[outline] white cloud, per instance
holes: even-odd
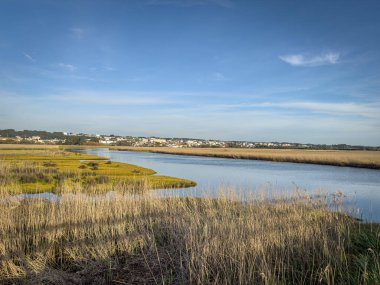
[[[327,113],[331,115],[345,115],[358,116],[372,118],[380,118],[380,114],[378,110],[380,109],[380,102],[370,103],[362,103],[346,102],[342,103],[314,102],[300,101],[302,102],[290,102],[275,104],[277,103],[267,103],[267,106],[272,106],[282,108],[300,109],[307,110],[314,112],[323,113]]]
[[[130,105],[154,105],[166,103],[162,99],[140,93],[134,93],[128,92],[124,93],[104,92],[82,91],[69,91],[69,92],[51,96],[48,97],[54,100],[76,104],[76,103],[83,104],[110,105],[120,106],[121,105],[125,106]]]
[[[76,66],[69,64],[62,63],[58,63],[58,66],[69,71],[71,71],[71,72],[76,70],[77,68]]]
[[[106,71],[115,71],[115,68],[109,66],[105,66],[103,69]]]
[[[36,59],[34,58],[30,55],[24,52],[22,53],[25,57],[26,58],[30,61],[32,62],[36,62]]]
[[[0,125],[20,129],[27,129],[68,130],[98,133],[111,133],[135,135],[151,135],[175,137],[187,137],[216,138],[232,140],[285,141],[319,143],[341,143],[371,145],[380,145],[380,132],[379,117],[375,118],[354,116],[348,117],[339,114],[351,113],[355,115],[379,110],[380,102],[368,103],[328,103],[308,101],[281,102],[273,103],[260,102],[254,105],[258,108],[243,109],[213,108],[214,104],[205,104],[200,99],[198,105],[182,106],[170,105],[154,93],[150,94],[127,92],[115,93],[82,91],[78,92],[65,90],[56,96],[24,96],[17,94],[4,93],[0,90]],[[123,108],[101,108],[101,113],[94,109],[94,105],[117,104]],[[309,115],[313,112],[297,112],[298,109],[330,113],[318,115]],[[152,108],[152,104],[160,104],[162,100],[161,108]],[[150,104],[147,109],[143,107]]]
[[[229,0],[211,0],[209,1],[217,5],[221,6],[225,8],[232,8],[234,5],[233,1]]]
[[[340,103],[334,102],[325,102],[303,101],[294,101],[292,102],[264,102],[252,103],[230,104],[218,105],[214,107],[224,109],[251,108],[274,108],[278,109],[299,110],[305,110],[309,111],[313,113],[321,113],[328,114],[331,116],[343,116],[341,115],[358,116],[376,119],[380,119],[380,114],[378,110],[380,109],[380,102],[365,103],[345,102]]]
[[[340,54],[336,52],[329,52],[327,53],[323,53],[323,54],[311,57],[308,57],[301,54],[297,54],[281,56],[279,58],[283,61],[293,66],[313,66],[330,65],[337,64],[340,57]]]
[[[276,104],[277,103],[268,103],[269,106],[275,106],[283,108],[288,108],[309,110],[315,112],[335,114],[339,115],[340,114],[359,115],[365,117],[380,117],[380,115],[378,111],[380,107],[380,103],[374,103],[368,104],[349,102],[340,103],[312,102],[303,101],[299,102],[292,102]]]
[[[116,69],[110,66],[105,66],[101,67],[97,66],[92,66],[94,67],[90,67],[88,70],[92,72],[103,72],[101,71],[110,72],[115,71]]]

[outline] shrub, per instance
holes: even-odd
[[[86,164],[89,166],[92,167],[98,167],[99,164],[95,162],[90,162]]]
[[[34,183],[38,181],[38,177],[34,174],[24,174],[20,176],[20,182],[23,183]]]
[[[45,162],[44,161],[43,166],[48,167],[55,167],[58,165],[56,163],[50,162]]]
[[[51,180],[53,180],[51,176],[46,175],[42,173],[37,173],[36,176],[38,179],[38,180],[42,181],[46,183],[49,183],[53,181]]]

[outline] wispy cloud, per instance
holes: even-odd
[[[27,59],[31,62],[36,62],[36,59],[34,58],[29,54],[25,52],[22,52],[22,53],[26,59]]]
[[[58,66],[68,71],[72,71],[71,72],[76,70],[77,68],[76,66],[69,64],[62,63],[58,63]]]
[[[302,110],[311,112],[312,113],[317,113],[328,114],[334,116],[340,116],[345,115],[354,116],[358,116],[370,118],[376,118],[380,119],[380,114],[378,111],[380,108],[380,102],[365,103],[347,102],[325,102],[303,101],[295,101],[291,102],[265,102],[251,103],[231,104],[219,105],[215,107],[230,109],[245,108],[267,108],[282,109],[300,111]]]
[[[90,67],[88,70],[91,72],[104,72],[102,71],[111,72],[116,70],[116,69],[110,66],[105,66],[101,67],[93,66],[94,67]]]
[[[74,37],[78,39],[82,39],[85,33],[85,30],[81,28],[75,27],[73,28],[71,28],[70,31]]]
[[[262,102],[242,104],[227,108],[216,108],[212,102],[205,104],[200,100],[198,105],[179,107],[171,104],[170,98],[166,100],[154,93],[150,94],[129,92],[114,93],[89,91],[74,91],[65,90],[55,96],[43,95],[33,96],[2,92],[0,88],[0,124],[14,128],[25,129],[69,130],[99,133],[115,133],[129,135],[214,138],[233,140],[280,141],[323,143],[343,143],[369,145],[379,145],[380,140],[379,123],[379,116],[374,113],[380,106],[380,102],[366,103],[333,103],[309,101],[279,102]],[[355,116],[372,112],[373,117]],[[110,103],[122,108],[108,108]],[[100,105],[101,109],[94,109],[95,105]],[[306,110],[311,112],[298,112],[298,110]],[[160,105],[158,109],[153,106]],[[248,108],[242,108],[243,104]],[[341,114],[349,114],[349,117]],[[316,112],[321,114],[312,114]]]
[[[226,8],[232,8],[234,6],[234,2],[231,0],[212,0],[208,1],[210,2],[223,7]]]
[[[270,107],[274,107],[292,109],[296,109],[307,110],[312,112],[323,113],[327,113],[333,115],[349,115],[366,117],[375,118],[380,118],[380,115],[378,111],[380,107],[380,102],[368,103],[342,102],[344,103],[328,102],[321,102],[303,101],[298,102],[271,103],[266,103],[266,106]]]
[[[131,105],[152,105],[163,104],[166,102],[162,99],[140,93],[124,92],[121,93],[109,92],[79,91],[70,91],[65,93],[64,93],[47,97],[45,98],[56,100],[63,102],[75,103],[84,104],[107,105],[124,106]]]
[[[296,54],[280,56],[279,58],[283,61],[293,66],[313,66],[330,65],[337,64],[339,60],[340,56],[340,54],[336,52],[327,52],[329,53],[324,53],[316,56],[312,56],[310,57],[300,54]]]
[[[222,74],[223,73],[218,72],[214,72],[212,75],[212,80],[217,81],[224,81],[228,79]]]
[[[230,8],[234,7],[234,2],[231,0],[150,0],[147,5],[173,5],[185,7],[199,6],[202,5],[214,5],[219,6],[225,8]]]

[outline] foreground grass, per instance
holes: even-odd
[[[231,148],[180,148],[158,147],[119,147],[109,147],[109,149],[139,151],[173,154],[230,158],[251,159],[284,162],[290,162],[316,164],[341,166],[360,167],[367,168],[380,169],[380,151],[368,151],[322,150],[271,149],[253,149]]]
[[[373,225],[364,225],[338,212],[330,212],[324,200],[302,199],[271,203],[262,198],[244,204],[225,198],[174,198],[164,199],[147,195],[137,196],[117,194],[113,197],[91,198],[79,194],[73,195],[64,194],[58,203],[40,199],[18,200],[11,196],[3,195],[0,200],[0,284],[227,284],[380,284],[380,227]]]
[[[196,185],[193,181],[171,177],[152,175],[156,173],[152,170],[134,165],[116,162],[112,162],[100,157],[96,156],[66,152],[62,150],[53,148],[46,148],[42,149],[0,149],[0,191],[14,194],[19,193],[27,193],[52,192],[59,193],[85,191],[93,192],[106,191],[115,187],[124,188],[132,188],[127,185],[132,185],[135,190],[138,182],[141,186],[140,189],[151,188],[187,187]]]

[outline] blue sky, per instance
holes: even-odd
[[[276,1],[190,0],[87,0],[56,1],[52,0],[0,0],[0,128],[31,129],[144,136],[213,138],[229,140],[282,141],[312,143],[340,143],[370,145],[380,145],[380,1]]]

